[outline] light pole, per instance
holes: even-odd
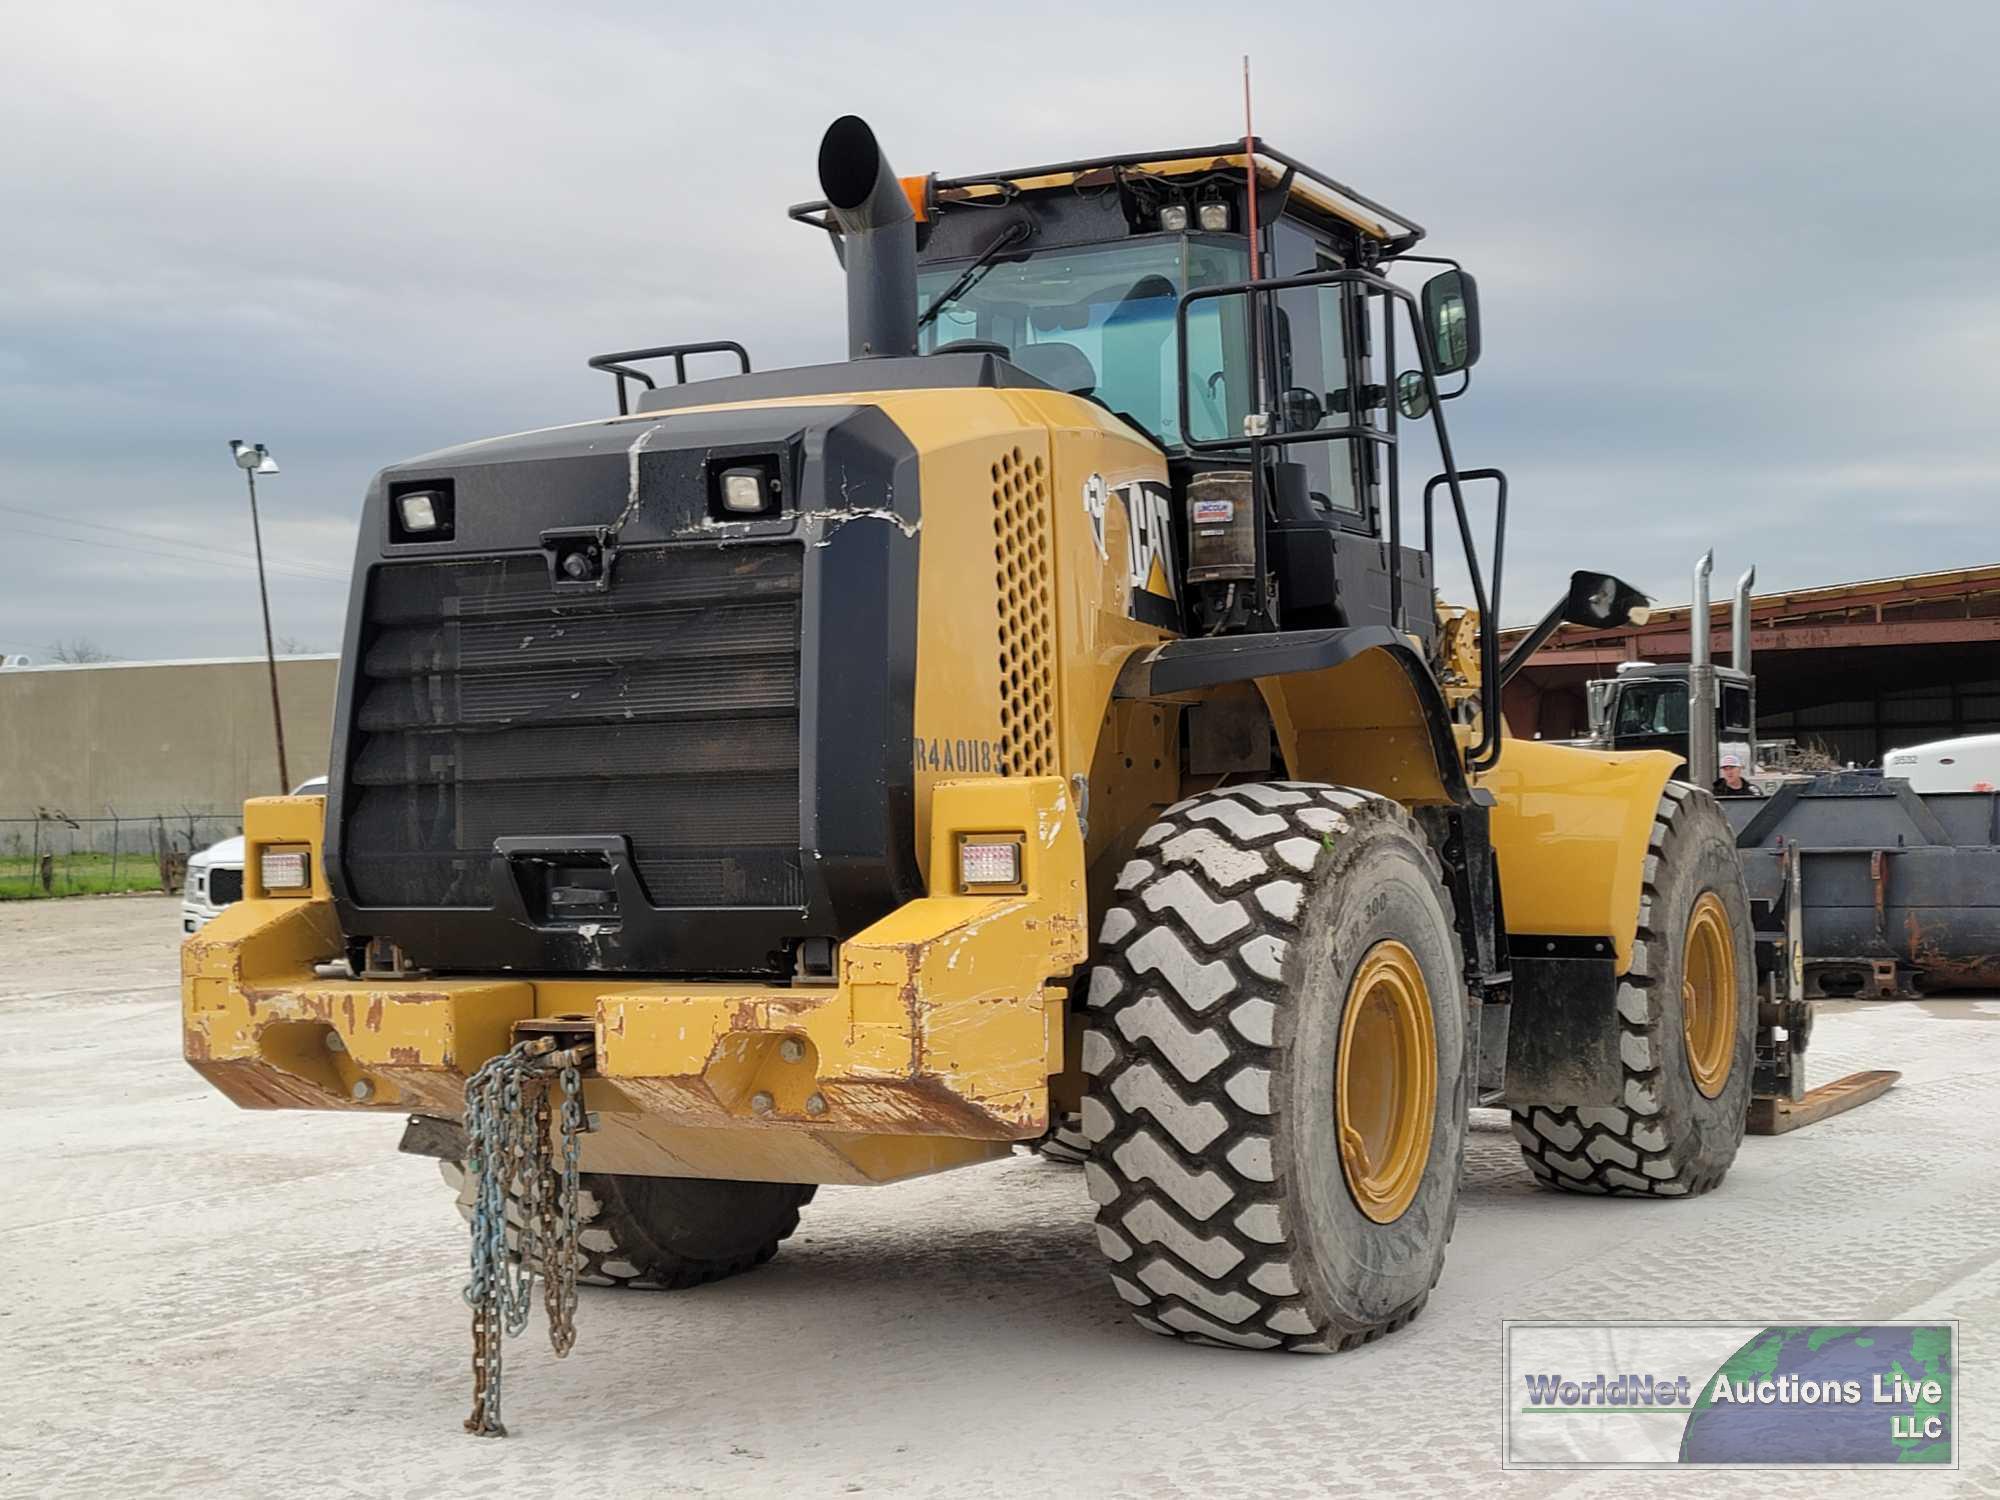
[[[263,444],[249,445],[238,439],[231,439],[230,446],[235,462],[245,473],[248,487],[257,565],[279,776],[279,796],[288,793],[291,785],[288,771],[278,682],[262,551],[255,479],[258,474],[277,474],[280,469]]]

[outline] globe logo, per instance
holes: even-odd
[[[1952,1371],[1950,1330],[1946,1327],[1886,1326],[1772,1327],[1743,1345],[1706,1381],[1686,1424],[1680,1451],[1680,1462],[1696,1464],[1950,1464],[1951,1456]]]

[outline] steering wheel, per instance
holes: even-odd
[[[1011,358],[1012,352],[1010,347],[996,341],[976,338],[964,338],[947,342],[928,351],[929,355],[969,353],[981,353],[997,355],[1003,358]]]

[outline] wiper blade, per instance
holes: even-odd
[[[917,326],[920,330],[934,321],[944,307],[963,296],[977,284],[998,260],[1004,251],[1030,238],[1034,232],[1033,224],[1025,219],[1019,219],[1006,227],[989,247],[980,254],[952,284],[929,304],[920,315]]]

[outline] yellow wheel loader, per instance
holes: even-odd
[[[1717,1185],[1741,1142],[1761,1026],[1749,912],[1728,824],[1664,753],[1603,754],[1510,739],[1499,717],[1503,475],[1457,468],[1444,418],[1481,351],[1475,280],[1455,263],[1418,255],[1419,225],[1256,139],[957,178],[896,178],[865,123],[831,126],[818,158],[825,199],[791,214],[829,239],[846,273],[848,361],[760,372],[737,343],[676,344],[597,357],[617,383],[618,415],[444,449],[381,472],[363,508],[327,795],[249,803],[245,899],[184,945],[185,1056],[239,1105],[406,1114],[405,1149],[438,1157],[474,1224],[472,1297],[496,1428],[499,1333],[525,1319],[526,1273],[550,1276],[552,1314],[569,1317],[569,1279],[680,1288],[752,1267],[772,1255],[819,1184],[877,1184],[993,1160],[1042,1141],[1081,1157],[1112,1287],[1154,1333],[1229,1346],[1324,1352],[1372,1339],[1414,1317],[1438,1279],[1452,1230],[1469,1107],[1505,1104],[1535,1176],[1553,1190],[1675,1198]],[[1611,576],[1579,572],[1548,618],[1604,626],[1635,617],[1645,599]],[[1432,559],[1447,542],[1464,555],[1474,606],[1439,604]],[[1435,442],[1440,472],[1406,494],[1399,454],[1415,432]],[[1496,500],[1483,560],[1467,492]]]

